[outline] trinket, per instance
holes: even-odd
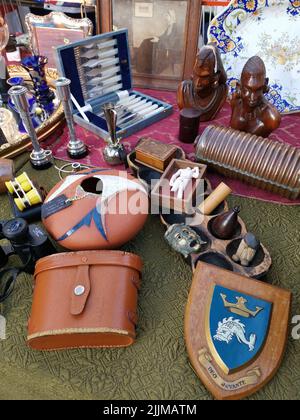
[[[117,135],[117,123],[118,115],[113,104],[106,104],[103,108],[104,113],[110,135],[107,141],[108,145],[104,148],[103,155],[105,160],[109,165],[116,166],[121,164],[125,162],[126,158],[126,154],[124,146],[120,143],[121,139]]]
[[[195,202],[203,197],[205,190],[205,184],[204,177],[207,167],[206,165],[196,164],[190,161],[186,160],[173,159],[158,182],[152,183],[151,199],[153,208],[160,208],[165,213],[169,214],[170,210],[174,210],[180,214],[193,214]]]
[[[6,188],[9,194],[9,200],[12,207],[12,210],[15,217],[24,219],[29,222],[39,221],[41,218],[41,205],[44,200],[46,195],[46,191],[35,182],[31,181],[31,180],[25,171],[19,176],[5,183]]]
[[[200,121],[201,111],[194,109],[184,108],[180,113],[180,127],[179,140],[183,143],[187,143],[192,144],[195,140],[198,135]]]
[[[248,233],[242,240],[236,253],[232,257],[233,261],[240,263],[238,262],[240,262],[242,266],[249,266],[255,257],[258,250],[260,246],[260,242],[252,233]]]
[[[87,169],[91,169],[91,167],[86,165],[84,165],[78,162],[73,162],[75,163],[68,163],[58,168],[57,166],[56,169],[57,169],[59,174],[60,180],[63,180],[66,174],[69,175],[74,174],[83,170]],[[71,169],[66,169],[69,168]]]
[[[127,155],[127,162],[132,173],[142,182],[146,189],[150,192],[153,188],[155,183],[161,179],[162,174],[159,170],[145,166],[145,165],[137,162],[136,157],[136,153],[134,149],[132,152]],[[186,156],[182,148],[178,147],[176,149],[176,159],[180,160],[184,160]]]
[[[258,136],[267,137],[280,126],[281,120],[281,116],[278,110],[266,99],[264,95],[269,90],[268,86],[269,80],[266,76],[266,68],[264,63],[260,57],[255,56],[249,59],[244,68],[241,77],[241,82],[237,86],[237,90],[233,97],[231,104],[232,110],[231,127],[237,130],[257,135]]]
[[[136,161],[141,164],[148,167],[155,169],[159,171],[164,172],[172,160],[176,157],[177,151],[177,147],[173,145],[169,145],[158,141],[151,138],[142,138],[139,142],[135,149],[136,157]]]
[[[227,76],[224,68],[222,62],[218,48],[212,44],[202,47],[197,57],[193,73],[192,80],[188,80],[181,83],[178,90],[178,105],[180,109],[191,108],[201,111],[200,121],[208,121],[213,120],[224,104],[228,93],[227,80]]]
[[[234,207],[233,209],[213,219],[211,226],[211,230],[213,234],[219,239],[228,240],[234,237],[236,232],[239,227],[238,216],[241,210],[240,207]]]
[[[199,178],[200,174],[200,172],[199,167],[195,167],[192,169],[189,167],[185,169],[179,169],[172,177],[170,181],[171,191],[171,192],[176,193],[177,193],[177,198],[179,199],[183,199],[184,193],[187,187],[191,180]]]
[[[183,224],[176,224],[171,226],[170,226],[165,234],[165,238],[168,243],[175,251],[180,253],[186,258],[192,254],[197,254],[201,252],[201,247],[207,243],[203,242],[200,236],[190,227]]]

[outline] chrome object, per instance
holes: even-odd
[[[67,149],[68,153],[71,158],[78,159],[85,157],[88,153],[88,148],[82,140],[77,139],[74,125],[72,109],[71,94],[70,87],[71,81],[66,78],[58,78],[55,83],[58,99],[62,102],[67,123],[70,135],[70,140],[68,144]]]
[[[104,158],[107,163],[113,166],[122,164],[124,160],[122,158],[122,154],[125,155],[124,146],[119,143],[121,139],[117,137],[117,123],[118,115],[114,104],[106,104],[103,108],[105,118],[107,123],[108,129],[110,136],[107,141],[108,143],[103,152]]]
[[[39,143],[36,132],[33,126],[29,110],[29,107],[27,99],[27,95],[28,89],[24,86],[15,86],[10,88],[8,92],[17,109],[20,115],[27,132],[29,136],[33,146],[33,150],[30,156],[31,163],[34,168],[39,169],[45,169],[52,165],[52,153],[50,150],[46,150],[42,149]]]

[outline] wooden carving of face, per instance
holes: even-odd
[[[258,57],[252,57],[247,63],[244,68],[241,79],[241,96],[243,103],[244,107],[250,111],[260,106],[264,101],[264,95],[268,90],[268,80],[266,77],[266,69],[264,64],[262,60]]]

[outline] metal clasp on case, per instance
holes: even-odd
[[[81,285],[77,285],[79,286],[75,287],[74,292],[75,295],[79,297],[80,296],[82,296],[85,292],[85,287]]]

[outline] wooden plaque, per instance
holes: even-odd
[[[205,263],[199,263],[196,270],[186,309],[185,324],[185,339],[190,360],[195,371],[204,384],[217,400],[235,400],[244,398],[258,391],[273,378],[280,366],[284,355],[288,336],[288,328],[290,317],[292,294],[288,291],[254,280],[233,273]]]

